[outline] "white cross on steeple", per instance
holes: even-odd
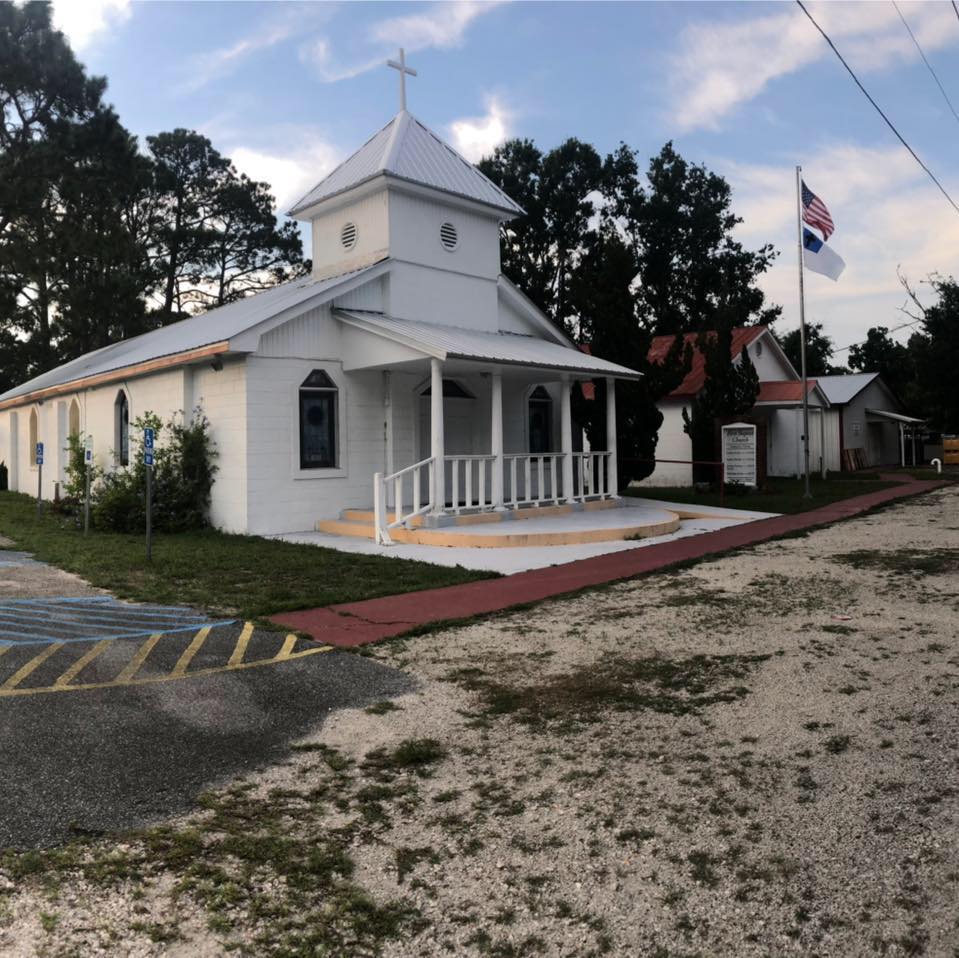
[[[404,48],[400,48],[398,61],[391,59],[387,61],[387,66],[398,71],[400,79],[400,97],[401,111],[406,112],[406,84],[405,86],[406,75],[417,76],[417,70],[410,68],[406,65]]]

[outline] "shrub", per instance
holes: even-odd
[[[6,491],[8,488],[8,469],[4,461],[0,461],[0,491]]]
[[[158,416],[148,412],[131,424],[130,465],[122,470],[103,475],[97,487],[93,516],[97,527],[118,532],[141,532],[146,526],[146,468],[143,461],[143,430],[149,426],[156,432],[152,491],[153,529],[162,532],[180,532],[207,526],[212,486],[217,469],[214,463],[217,454],[209,432],[209,421],[197,406],[189,423],[173,418],[164,426]]]

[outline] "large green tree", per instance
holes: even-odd
[[[912,393],[912,385],[915,379],[915,369],[914,358],[909,347],[892,339],[888,327],[880,326],[868,329],[866,340],[850,347],[848,363],[850,369],[856,372],[878,372],[883,380],[902,401],[908,402]]]
[[[731,189],[722,177],[684,161],[668,143],[641,176],[635,152],[624,145],[604,157],[583,141],[571,139],[545,154],[529,140],[510,140],[480,164],[480,169],[518,202],[526,212],[502,228],[502,270],[538,304],[560,328],[600,356],[616,360],[645,373],[640,383],[619,385],[622,401],[617,403],[623,480],[645,476],[653,468],[629,460],[653,458],[662,417],[655,404],[681,381],[689,362],[680,337],[662,365],[646,361],[652,336],[775,320],[780,308],[768,305],[756,281],[776,255],[769,245],[750,253],[732,237],[739,220],[731,211]],[[605,385],[599,382],[596,401],[578,400],[575,413],[595,445],[606,445],[603,428]]]
[[[824,331],[822,323],[807,323],[806,328],[806,349],[807,375],[811,377],[839,374],[847,371],[831,363],[834,347],[832,340]],[[802,364],[801,353],[801,337],[799,327],[778,338],[783,350],[797,372],[801,371]]]

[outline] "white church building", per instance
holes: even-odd
[[[69,435],[92,436],[96,464],[107,472],[128,464],[131,422],[148,411],[167,418],[199,406],[209,419],[219,458],[210,519],[216,527],[233,532],[273,534],[313,528],[319,519],[336,519],[345,509],[377,507],[379,539],[413,520],[438,526],[458,514],[505,513],[532,504],[574,506],[616,497],[615,380],[637,378],[636,371],[582,352],[500,272],[500,224],[523,212],[515,202],[405,109],[296,204],[290,214],[312,226],[313,275],[80,357],[0,395],[0,457],[8,466],[10,488],[35,495],[38,489],[37,442],[45,444],[41,495],[50,499],[65,476]],[[606,449],[575,451],[569,396],[575,382],[602,377],[610,384]]]

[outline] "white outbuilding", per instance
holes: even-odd
[[[616,496],[615,380],[637,378],[638,372],[581,351],[500,272],[500,224],[523,212],[513,200],[405,109],[295,205],[290,215],[311,224],[313,275],[80,357],[0,395],[0,456],[8,465],[11,489],[37,493],[36,443],[45,444],[42,495],[49,498],[64,476],[69,435],[92,436],[96,464],[107,471],[124,466],[129,460],[131,422],[148,411],[164,418],[202,406],[219,453],[211,519],[222,530],[267,534],[307,529],[352,507],[390,506],[390,521],[417,513],[438,524],[452,511],[501,511],[536,502],[579,503]],[[574,382],[604,377],[610,386],[606,448],[575,452],[569,397]]]

